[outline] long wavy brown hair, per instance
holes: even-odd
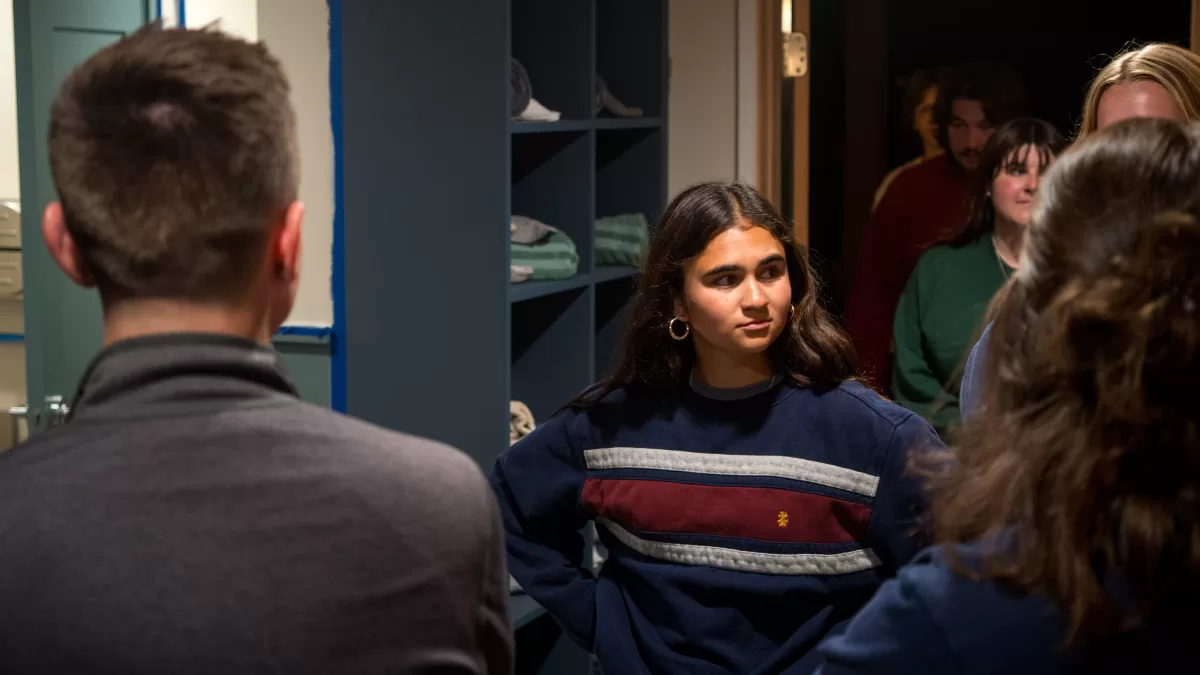
[[[685,269],[717,235],[737,225],[742,219],[768,230],[783,244],[791,286],[794,311],[786,329],[769,348],[773,369],[798,386],[828,390],[857,375],[857,361],[850,341],[820,303],[818,283],[808,261],[796,243],[793,228],[758,190],[741,182],[705,182],[686,189],[671,201],[654,232],[616,367],[612,375],[582,393],[567,406],[577,409],[588,407],[620,388],[655,394],[672,394],[685,388],[696,358],[692,340],[675,341],[668,334],[668,323],[673,316],[675,299],[683,295]]]
[[[982,407],[963,428],[951,462],[942,462],[931,480],[935,533],[961,573],[993,579],[1025,592],[1046,595],[1063,608],[1069,620],[1067,643],[1106,634],[1127,635],[1146,620],[1196,615],[1195,604],[1200,598],[1200,297],[1200,126],[1140,118],[1122,122],[1091,134],[1059,158],[1045,177],[1020,268],[997,312],[985,358]],[[1006,544],[990,550],[982,569],[957,557],[955,544],[994,539]],[[1166,624],[1185,629],[1187,621],[1167,620]]]

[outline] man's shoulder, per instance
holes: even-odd
[[[392,479],[405,484],[405,489],[437,493],[446,483],[466,484],[476,487],[483,484],[483,474],[476,462],[462,450],[441,441],[387,428],[324,408],[306,403],[299,403],[289,407],[285,414],[295,419],[298,425],[305,425],[314,437],[309,442],[326,440],[331,443],[330,451],[345,459],[362,462],[367,466],[377,465],[381,471],[387,471]]]
[[[891,176],[884,192],[879,197],[876,210],[886,210],[894,213],[896,209],[906,209],[923,204],[926,200],[938,197],[944,186],[943,176],[948,175],[951,170],[945,154],[933,157],[923,158],[898,168]]]
[[[323,484],[356,493],[381,506],[396,507],[407,504],[447,505],[447,513],[463,513],[464,508],[474,515],[487,508],[487,501],[478,497],[488,489],[482,471],[470,456],[449,444],[380,426],[298,400],[264,407],[248,407],[217,413],[138,422],[94,420],[69,423],[0,455],[0,481],[41,482],[65,472],[98,471],[117,473],[118,465],[150,463],[158,448],[170,447],[177,456],[220,458],[222,469],[268,481],[281,480],[300,472]],[[155,464],[155,471],[167,473],[173,469]]]
[[[898,171],[892,182],[893,187],[905,188],[917,184],[922,184],[937,176],[947,173],[950,167],[948,158],[944,154],[933,157],[923,158],[904,167]]]

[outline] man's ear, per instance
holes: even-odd
[[[302,225],[304,213],[304,204],[299,201],[293,201],[286,209],[282,218],[278,225],[277,233],[272,244],[271,254],[275,267],[283,276],[283,280],[290,284],[298,282],[301,261],[302,243]]]
[[[95,281],[89,273],[76,244],[66,226],[61,203],[53,202],[47,205],[43,213],[42,224],[43,237],[51,256],[62,271],[77,285],[87,288],[95,287]]]

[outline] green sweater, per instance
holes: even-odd
[[[989,232],[969,245],[958,248],[940,246],[929,249],[920,258],[902,294],[894,320],[895,367],[893,373],[893,389],[900,404],[928,419],[939,432],[947,430],[959,421],[959,388],[962,374],[961,365],[979,331],[990,301],[1006,280],[1012,270],[998,258]]]

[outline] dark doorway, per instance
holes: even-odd
[[[1100,4],[1084,0],[905,0],[888,2],[888,60],[891,83],[898,82],[918,68],[941,66],[971,60],[999,60],[1011,64],[1024,75],[1032,103],[1031,113],[1056,125],[1064,134],[1072,135],[1077,125],[1085,90],[1096,70],[1131,43],[1170,42],[1188,47],[1192,0],[1155,0],[1135,10],[1105,11]],[[917,154],[907,130],[900,128],[902,92],[899,86],[892,86],[889,99],[890,124],[888,166],[897,166]]]
[[[887,171],[917,156],[920,145],[902,122],[903,80],[918,68],[931,68],[974,60],[996,60],[1010,63],[1024,75],[1032,106],[1031,113],[1055,124],[1064,133],[1072,136],[1078,123],[1084,92],[1093,75],[1110,57],[1134,43],[1167,42],[1188,46],[1191,23],[1191,0],[1153,0],[1132,11],[1105,11],[1089,0],[842,0],[813,3],[811,50],[810,240],[817,265],[829,288],[832,309],[840,309],[851,280],[861,238],[870,210],[870,196]],[[886,70],[863,66],[886,61]],[[865,27],[870,22],[882,23],[886,30]],[[862,87],[871,87],[876,94],[864,97]],[[879,36],[876,40],[863,40],[863,35]],[[881,103],[863,105],[864,99]]]

